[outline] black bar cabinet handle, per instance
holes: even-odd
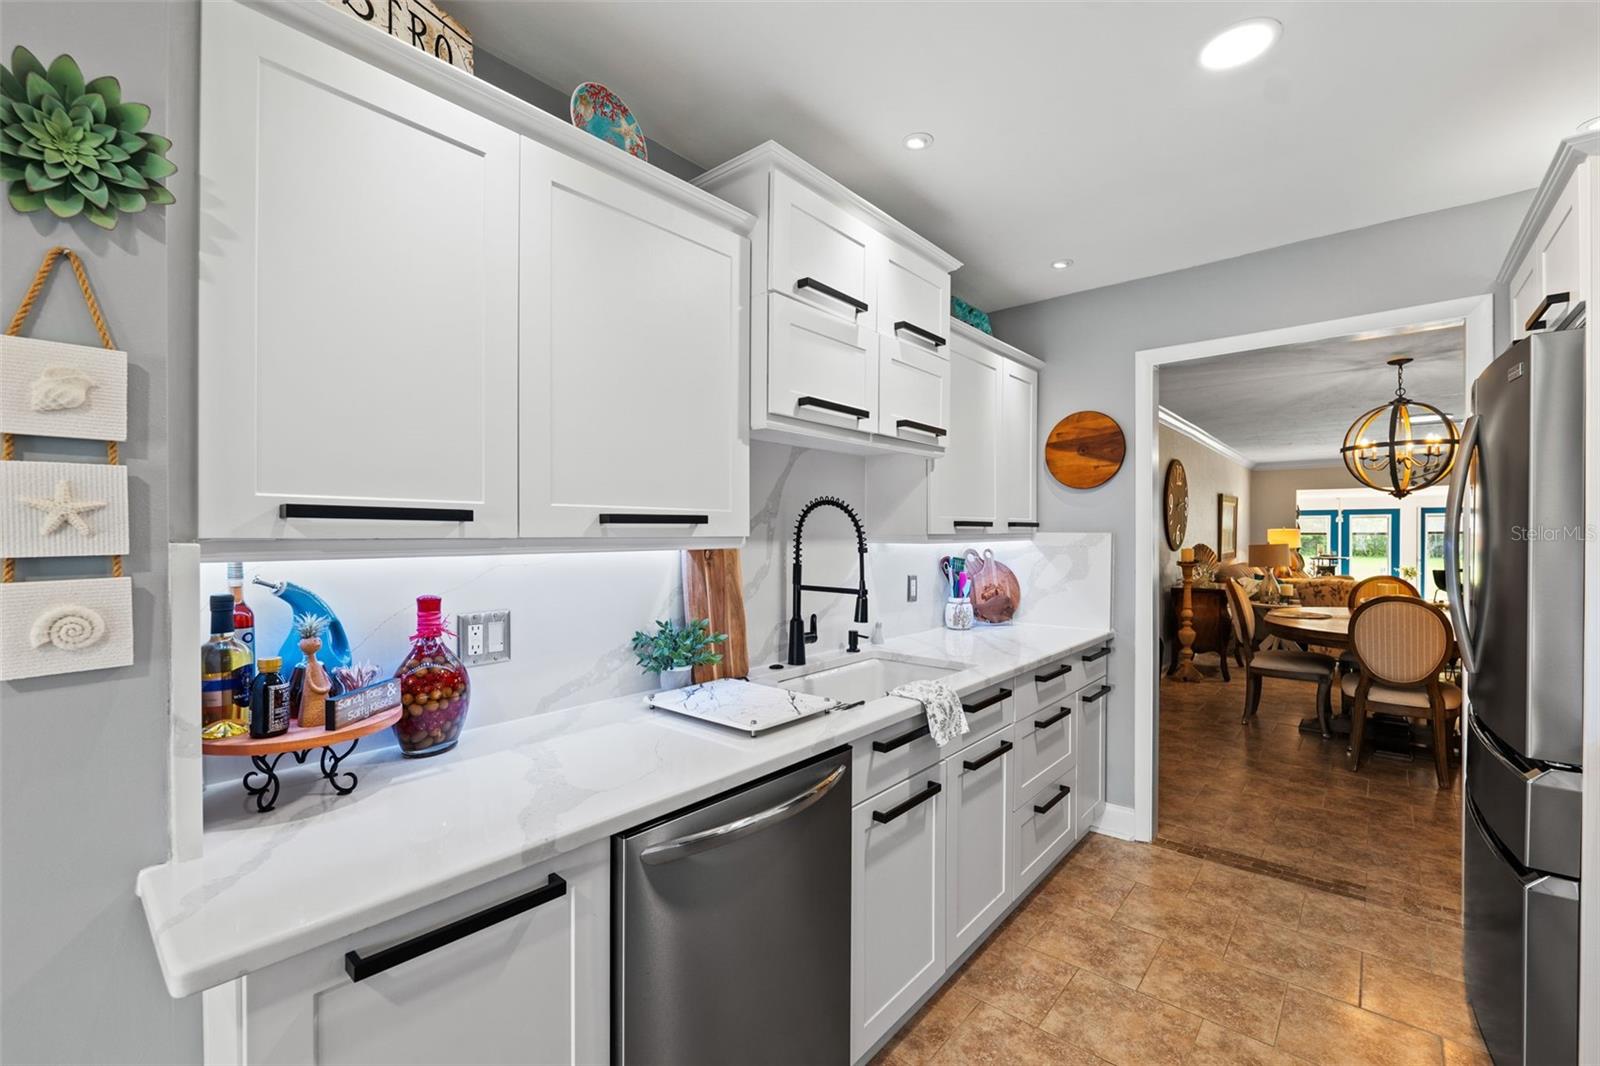
[[[1546,328],[1547,324],[1542,317],[1555,305],[1569,303],[1571,298],[1570,292],[1560,292],[1546,295],[1527,320],[1524,327],[1526,331],[1530,331]]]
[[[875,752],[882,753],[890,752],[909,744],[921,737],[929,734],[929,726],[925,723],[901,735],[887,740],[873,741],[872,747]]]
[[[1010,740],[1003,740],[997,748],[977,760],[963,760],[963,768],[968,771],[975,771],[1000,758],[1012,750],[1014,746]]]
[[[1008,521],[1006,525],[1010,528],[1020,528],[1037,529],[1042,525],[1036,521]]]
[[[870,417],[871,411],[814,396],[801,396],[796,401],[796,407],[813,407],[863,419]]]
[[[1091,702],[1096,701],[1102,698],[1112,690],[1112,686],[1108,684],[1101,687],[1093,693],[1080,697],[1085,702]]]
[[[795,282],[796,289],[811,289],[851,306],[859,313],[866,313],[869,309],[869,305],[865,302],[842,291],[810,277],[802,277]]]
[[[1069,706],[1061,706],[1056,714],[1044,719],[1034,721],[1035,730],[1047,728],[1063,720],[1071,715],[1072,711]]]
[[[357,520],[470,522],[474,520],[474,511],[470,509],[347,505],[301,504],[283,503],[278,506],[279,519],[334,519]]]
[[[894,323],[892,332],[904,331],[926,340],[936,348],[944,346],[947,342],[946,338],[915,325],[908,321],[902,320]]]
[[[567,894],[567,881],[552,872],[543,886],[367,956],[353,950],[345,954],[345,969],[352,982],[358,982],[542,905]]]
[[[908,428],[938,437],[947,435],[947,429],[918,421],[907,419],[898,419],[896,423],[896,430]]]
[[[1061,785],[1056,795],[1044,804],[1037,804],[1033,806],[1034,813],[1041,814],[1047,813],[1062,801],[1071,791],[1070,786],[1065,785]]]
[[[1082,656],[1083,662],[1093,662],[1105,657],[1110,654],[1111,649],[1108,644],[1097,651]]]
[[[1041,684],[1050,682],[1063,676],[1072,670],[1072,663],[1064,663],[1059,667],[1052,671],[1042,674],[1035,675],[1034,681]]]
[[[1005,688],[1000,688],[992,695],[980,701],[970,704],[963,702],[962,706],[965,713],[972,714],[988,708],[1012,696],[1012,691]]]
[[[953,528],[988,528],[994,524],[989,521],[965,520],[956,520],[952,522]]]
[[[709,516],[704,514],[662,514],[640,513],[602,513],[597,516],[597,520],[600,525],[620,524],[619,525],[699,525],[709,522]]]
[[[929,800],[942,791],[942,785],[937,782],[929,782],[923,791],[912,796],[905,801],[891,808],[887,811],[872,811],[872,817],[875,822],[882,823],[887,823],[892,821],[919,805]]]

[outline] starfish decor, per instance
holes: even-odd
[[[79,500],[74,498],[70,482],[64,479],[57,483],[54,498],[18,497],[19,502],[44,514],[45,518],[39,529],[40,536],[50,536],[67,524],[84,537],[94,537],[94,531],[84,517],[84,513],[106,507],[106,501]]]

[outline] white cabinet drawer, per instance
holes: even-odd
[[[1016,711],[1019,718],[1036,710],[1060,704],[1087,683],[1086,672],[1080,656],[1075,654],[1054,659],[1015,679]]]
[[[943,764],[936,764],[852,809],[852,1021],[851,1060],[858,1059],[904,1015],[945,973],[945,853],[947,838]]]
[[[1052,777],[1029,795],[1026,802],[1012,814],[1013,847],[1017,866],[1013,884],[1013,897],[1021,896],[1030,890],[1039,877],[1070,849],[1076,837],[1076,770],[1068,769]]]
[[[951,306],[949,273],[930,261],[894,242],[885,240],[879,278],[877,322],[879,331],[886,336],[917,337],[942,349],[947,338],[947,327]]]
[[[242,1060],[256,1065],[475,1062],[594,1063],[607,1060],[609,1042],[610,880],[607,842],[601,841],[554,861],[529,869],[253,973],[245,979],[240,1048]],[[469,933],[451,924],[471,917],[483,923]]]
[[[813,422],[832,427],[867,434],[875,431],[878,385],[876,336],[869,327],[834,316],[787,297],[771,294],[768,298],[768,413]]]
[[[1002,685],[984,689],[963,698],[962,702],[970,731],[956,742],[958,746],[970,746],[1011,723],[1014,717],[1014,694],[1010,687]]]
[[[879,434],[942,449],[949,431],[951,370],[948,356],[918,340],[879,336],[879,410],[877,420]]]
[[[1019,806],[1048,778],[1072,765],[1077,750],[1078,694],[1074,694],[1026,713],[1020,712],[1015,725],[1017,752],[1013,806]]]
[[[942,753],[929,734],[926,717],[919,707],[915,715],[888,726],[871,735],[852,742],[852,803],[858,803],[917,772],[938,762]]]
[[[1109,640],[1104,646],[1082,652],[1078,659],[1082,663],[1083,676],[1080,684],[1086,686],[1090,683],[1104,679],[1107,673],[1111,651]]]
[[[1011,860],[1010,797],[1014,744],[1007,728],[944,761],[947,793],[948,844],[946,858],[946,959],[957,960],[1004,912],[1012,899],[1013,864]]]
[[[878,238],[870,226],[784,174],[773,173],[771,191],[769,283],[772,292],[788,295],[833,317],[873,329],[877,320],[872,304],[877,294],[873,247]]]

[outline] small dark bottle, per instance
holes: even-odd
[[[261,657],[258,663],[258,669],[250,689],[250,735],[255,738],[267,738],[285,733],[289,727],[289,685],[280,675],[281,659],[274,657]]]

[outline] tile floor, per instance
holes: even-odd
[[[1162,683],[1159,832],[1154,845],[1090,835],[878,1056],[881,1066],[984,1064],[1268,1064],[1488,1066],[1461,985],[1459,786],[1440,792],[1431,762],[1369,758],[1359,775],[1347,770],[1343,743],[1298,733],[1297,722],[1312,711],[1312,687],[1268,679],[1257,720],[1241,726],[1242,670],[1232,682]]]

